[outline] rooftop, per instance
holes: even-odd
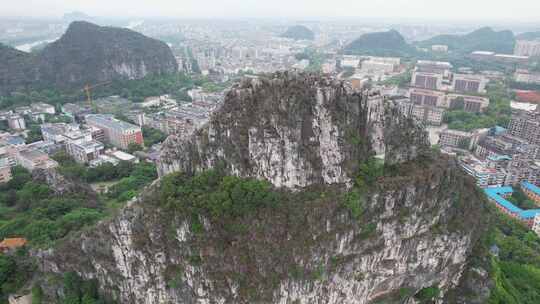
[[[112,155],[120,160],[125,161],[130,161],[136,158],[132,155],[124,152],[122,151],[115,151]]]
[[[85,116],[86,121],[88,122],[92,120],[96,122],[109,128],[118,129],[133,129],[138,130],[141,128],[137,126],[127,122],[116,119],[113,115],[105,114],[90,114]]]
[[[540,188],[535,185],[528,182],[523,182],[522,181],[521,186],[528,190],[533,192],[534,193],[538,195],[540,195]]]
[[[27,149],[29,150],[23,150],[19,152],[20,155],[25,158],[31,160],[35,160],[43,157],[47,157],[48,158],[47,154],[44,153],[38,150],[33,150]]]
[[[502,195],[507,195],[513,193],[513,189],[510,187],[496,187],[492,188],[487,188],[483,190],[489,198],[493,200],[498,204],[510,212],[515,214],[522,219],[529,219],[533,218],[538,214],[540,214],[540,209],[523,210],[504,198]],[[524,186],[525,182],[520,185]]]
[[[24,246],[27,242],[28,241],[24,238],[6,238],[1,242],[0,243],[0,249],[13,249],[18,248]]]
[[[7,138],[6,137],[5,142],[10,145],[16,145],[14,146],[21,145],[25,144],[25,140],[22,137],[18,136],[11,136]]]

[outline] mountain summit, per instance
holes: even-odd
[[[8,71],[17,70],[19,73],[0,73],[0,93],[8,93],[17,89],[28,87],[37,88],[49,86],[64,87],[71,87],[120,79],[138,79],[150,74],[156,74],[171,73],[177,71],[177,63],[169,47],[164,43],[128,29],[109,27],[103,27],[87,22],[77,21],[71,23],[65,34],[58,40],[50,44],[37,54],[18,53],[9,47],[0,47],[0,58],[17,56],[17,60],[0,60],[0,71],[4,70]]]
[[[339,304],[398,303],[431,303],[435,296],[438,303],[450,303],[444,297],[458,285],[472,251],[483,229],[481,217],[483,202],[473,181],[464,177],[455,161],[432,153],[427,144],[424,129],[400,114],[392,103],[374,95],[352,93],[341,81],[310,74],[279,73],[272,76],[246,80],[234,87],[227,95],[222,109],[201,129],[188,139],[169,137],[161,155],[161,179],[112,218],[63,242],[42,255],[42,287],[45,295],[53,299],[59,295],[59,288],[51,276],[75,272],[85,279],[98,283],[103,294],[120,303],[156,304],[161,303],[316,303]],[[384,155],[385,163],[382,169],[371,155]]]
[[[314,32],[305,26],[301,25],[297,25],[295,26],[289,27],[286,32],[281,35],[281,37],[288,38],[296,40],[314,40],[315,36]]]

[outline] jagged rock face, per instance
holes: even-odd
[[[443,291],[437,303],[444,303],[444,295],[458,285],[469,255],[483,228],[480,218],[485,204],[471,179],[465,178],[454,161],[446,159],[426,160],[426,142],[425,132],[412,121],[401,116],[393,105],[376,96],[371,97],[350,93],[342,83],[314,75],[284,73],[265,78],[247,80],[233,88],[227,96],[224,104],[205,127],[186,140],[170,137],[166,142],[159,168],[162,175],[175,171],[182,171],[188,174],[219,166],[226,174],[269,180],[286,199],[278,208],[261,207],[244,216],[217,218],[205,213],[183,213],[183,204],[172,208],[157,183],[145,190],[143,196],[133,201],[116,216],[81,234],[65,240],[56,249],[39,254],[41,270],[46,273],[78,272],[84,279],[97,279],[102,292],[121,303],[280,303],[363,304],[380,302],[391,303],[414,303],[411,295],[423,288],[436,285]],[[375,154],[384,154],[385,160],[397,172],[395,176],[382,178],[363,194],[362,213],[354,216],[342,203],[359,162]],[[47,295],[53,298],[62,291],[48,280],[42,284]]]
[[[397,112],[397,108],[390,101],[384,101],[381,97],[364,95],[350,92],[341,82],[310,74],[278,73],[267,78],[247,79],[227,93],[223,107],[213,116],[208,124],[187,140],[172,136],[164,143],[158,167],[161,176],[176,171],[193,172],[211,168],[222,164],[234,175],[267,179],[278,187],[298,188],[316,184],[348,184],[359,163],[374,154],[386,154],[387,163],[397,163],[414,159],[418,153],[427,148],[427,138],[423,129]]]
[[[205,217],[200,219],[204,226],[203,232],[195,232],[188,219],[163,209],[156,202],[156,195],[151,193],[126,207],[117,217],[67,241],[54,251],[43,255],[41,264],[45,272],[60,272],[75,271],[85,278],[97,278],[103,292],[123,303],[290,303],[361,304],[381,301],[385,303],[404,303],[403,289],[409,296],[421,289],[437,284],[443,293],[437,303],[444,303],[443,295],[458,284],[468,256],[482,228],[481,216],[483,201],[473,182],[463,177],[454,162],[442,159],[424,168],[412,167],[406,175],[381,181],[380,187],[368,196],[365,214],[359,219],[353,218],[331,194],[343,189],[328,187],[316,198],[308,202],[292,204],[277,210],[263,210],[234,222],[247,228],[244,232],[231,234]],[[44,290],[49,294],[54,294],[54,290]]]
[[[79,21],[71,23],[65,34],[58,40],[52,43],[40,52],[34,55],[21,52],[17,53],[17,68],[25,73],[0,73],[0,93],[8,93],[19,88],[30,86],[36,88],[51,86],[66,88],[109,81],[117,79],[139,79],[149,74],[162,74],[176,72],[178,67],[175,59],[169,47],[164,43],[127,29],[108,27],[102,27],[86,22]],[[13,57],[14,50],[3,46],[0,50],[0,57],[8,56]],[[0,62],[0,70],[12,70],[10,61]]]

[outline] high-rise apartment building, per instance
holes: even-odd
[[[515,45],[514,54],[520,56],[540,56],[540,40],[529,41],[525,40],[518,40]]]
[[[513,115],[511,120],[508,126],[508,131],[511,135],[516,136],[522,138],[526,140],[531,144],[540,145],[540,113],[523,113],[520,115]]]

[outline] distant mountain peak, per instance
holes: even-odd
[[[345,47],[345,52],[351,54],[359,54],[389,56],[400,56],[405,55],[414,51],[414,49],[406,42],[404,37],[395,29],[388,30],[390,31],[368,33],[364,34]]]
[[[177,72],[177,64],[171,50],[165,43],[125,28],[107,27],[102,27],[86,21],[74,21],[69,26],[66,32],[61,38],[47,46],[35,55],[19,54],[8,48],[0,48],[0,59],[4,58],[8,59],[18,55],[18,60],[0,60],[0,70],[8,70],[0,76],[0,93],[7,93],[22,88],[37,88],[54,86],[59,87],[78,87],[83,84],[109,81],[117,79],[138,79],[150,74],[160,74]]]
[[[281,35],[281,37],[293,39],[298,40],[313,40],[315,39],[315,35],[313,31],[307,27],[302,25],[296,25],[288,28],[286,32]]]

